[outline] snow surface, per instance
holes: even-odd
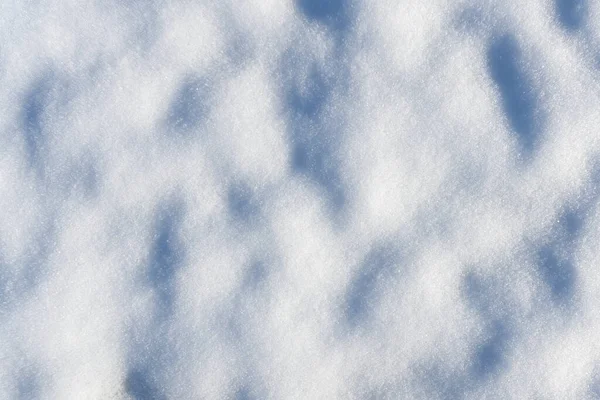
[[[399,399],[600,399],[600,1],[592,0],[101,0],[3,0],[0,11],[0,399]]]

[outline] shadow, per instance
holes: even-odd
[[[265,284],[269,273],[268,264],[264,261],[258,261],[249,265],[242,274],[244,275],[236,291],[232,292],[230,300],[222,310],[221,315],[221,319],[224,330],[224,336],[236,346],[245,346],[247,341],[248,329],[245,322],[249,316],[254,313],[256,305],[255,300],[258,295],[261,299],[268,295]],[[248,355],[245,353],[242,359]]]
[[[174,198],[159,205],[155,215],[153,240],[149,253],[149,258],[143,282],[155,294],[154,308],[152,312],[135,321],[130,328],[128,350],[128,371],[124,381],[124,386],[127,393],[135,399],[166,399],[163,379],[169,368],[174,366],[178,357],[178,349],[168,338],[178,338],[177,332],[173,332],[172,316],[176,293],[176,274],[183,267],[186,256],[184,244],[179,236],[185,213],[185,205],[181,199]]]
[[[320,118],[327,99],[331,91],[331,86],[316,66],[312,66],[305,81],[301,82],[295,82],[288,96],[288,103],[296,117],[305,117],[313,119]]]
[[[351,8],[348,0],[297,0],[296,3],[298,9],[309,21],[323,24],[335,30],[340,31],[345,30],[349,27],[351,20],[350,14]]]
[[[570,259],[570,255],[565,257],[558,253],[556,247],[546,246],[542,246],[538,251],[537,257],[539,270],[544,281],[550,290],[553,300],[559,303],[564,303],[568,302],[572,299],[575,289],[575,284],[576,278],[575,273],[575,269]]]
[[[507,33],[492,40],[487,52],[487,63],[490,76],[497,87],[501,97],[503,108],[510,126],[517,136],[520,147],[525,156],[531,156],[539,140],[540,123],[538,113],[537,97],[523,64],[521,51],[515,38]]]
[[[575,240],[579,235],[582,228],[584,224],[585,218],[585,212],[588,210],[578,210],[571,208],[566,211],[560,218],[560,223],[564,226],[567,237],[571,240]]]
[[[158,2],[154,0],[130,0],[125,3],[127,7],[129,16],[128,21],[132,29],[133,36],[139,45],[141,51],[148,52],[157,41],[162,33],[161,18]]]
[[[0,315],[14,309],[22,299],[34,293],[35,288],[41,283],[46,276],[47,272],[47,261],[54,249],[55,243],[54,239],[55,233],[53,222],[39,221],[40,230],[33,235],[29,240],[20,261],[15,265],[8,264],[5,260],[0,249]]]
[[[597,170],[599,166],[595,166],[594,171],[576,201],[572,203],[568,203],[563,206],[564,213],[559,217],[558,226],[553,229],[563,232],[563,242],[569,247],[573,247],[574,243],[579,237],[585,225],[586,219],[598,202],[600,197],[600,175]]]
[[[511,324],[511,308],[502,289],[498,288],[499,284],[493,279],[482,277],[472,272],[465,276],[463,283],[463,292],[468,304],[479,313],[488,336],[479,346],[473,354],[468,378],[474,383],[481,383],[498,374],[505,367],[506,356],[511,350],[510,341],[513,336],[510,328]]]
[[[199,127],[200,123],[205,119],[208,112],[208,100],[210,89],[210,85],[206,79],[188,77],[183,82],[169,108],[167,119],[167,126],[173,132],[181,134],[189,134],[194,130]]]
[[[579,240],[586,227],[586,221],[596,207],[600,198],[600,179],[599,168],[596,164],[592,169],[591,177],[578,195],[575,201],[567,202],[562,208],[563,212],[559,217],[557,222],[551,229],[549,235],[550,239],[538,247],[536,251],[537,264],[540,275],[549,290],[553,300],[558,305],[571,304],[576,294],[578,280],[577,276],[576,253],[580,244]]]
[[[482,32],[486,25],[484,16],[481,10],[475,7],[468,7],[459,11],[455,20],[455,28],[462,32],[474,34]]]
[[[88,152],[78,160],[73,160],[70,166],[64,172],[59,175],[57,184],[60,185],[60,189],[67,195],[71,194],[77,196],[83,200],[89,200],[97,197],[100,193],[100,176],[95,157]]]
[[[13,271],[11,266],[4,264],[0,264],[0,315],[11,311],[19,299],[24,296],[33,288],[34,284],[28,281],[27,276],[21,276]]]
[[[364,324],[368,320],[376,305],[378,298],[378,292],[381,287],[382,283],[392,277],[395,273],[395,269],[398,263],[399,256],[397,251],[388,247],[381,247],[371,251],[363,262],[349,288],[346,297],[344,310],[347,323],[352,329]]]
[[[19,376],[17,386],[17,394],[16,398],[20,400],[28,400],[41,399],[41,390],[40,379],[39,375],[34,371],[28,371],[30,372],[23,373]]]
[[[1,250],[0,251],[0,316],[12,308],[13,303],[18,296],[25,291],[26,288],[22,279],[18,279],[11,265],[7,263]]]
[[[583,27],[588,15],[588,9],[587,0],[555,0],[555,9],[560,23],[567,31],[576,31]]]
[[[596,399],[600,400],[600,375],[597,367],[594,367],[592,374],[592,378],[589,385],[588,390],[589,398],[592,399]]]
[[[240,27],[237,21],[231,16],[236,13],[232,11],[231,15],[223,16],[222,24],[227,24],[229,31],[227,42],[224,50],[224,54],[230,65],[231,73],[235,73],[242,70],[244,66],[254,58],[256,53],[256,45],[245,29]]]
[[[229,396],[227,397],[236,400],[247,400],[262,399],[273,398],[269,394],[269,390],[265,388],[263,384],[256,382],[262,380],[251,371],[248,371],[249,376],[245,383],[241,383],[238,389],[233,396],[234,397]],[[254,368],[251,366],[247,366],[248,369],[252,370]]]
[[[472,363],[472,372],[474,377],[478,380],[486,380],[500,371],[505,365],[506,359],[506,355],[509,350],[509,341],[511,336],[505,324],[500,321],[492,321],[489,328],[490,337],[478,347],[474,355]]]
[[[296,143],[292,155],[292,165],[294,171],[302,173],[309,177],[325,190],[335,210],[339,210],[344,206],[346,199],[343,185],[338,170],[338,161],[333,153],[331,149],[318,145],[313,147],[306,143]]]
[[[235,219],[235,220],[247,223],[255,219],[260,213],[260,208],[252,188],[243,183],[233,183],[229,188],[227,197],[228,209],[230,213]]]
[[[291,163],[292,171],[306,176],[324,190],[334,210],[338,211],[344,206],[346,199],[344,186],[339,171],[339,162],[336,151],[339,146],[341,133],[336,125],[335,117],[328,115],[325,109],[333,88],[333,83],[327,79],[317,67],[313,65],[304,81],[299,81],[298,76],[292,76],[290,88],[287,94],[287,102],[290,125],[289,131],[291,146]]]
[[[266,264],[262,261],[258,261],[253,264],[249,267],[244,280],[244,287],[250,289],[255,289],[259,287],[266,279],[268,275],[268,270]]]
[[[505,289],[497,277],[483,276],[475,272],[470,272],[463,278],[462,285],[462,290],[463,296],[471,308],[472,308],[486,321],[504,320],[507,326],[512,313],[509,299]]]
[[[578,246],[578,242],[583,231],[589,214],[598,202],[598,182],[592,178],[581,195],[579,195],[576,202],[572,204],[565,204],[556,224],[552,227],[549,233],[550,239],[539,246],[536,251],[536,258],[538,270],[542,279],[549,291],[554,302],[558,305],[570,304],[575,297],[577,285],[576,253]]]
[[[44,120],[46,116],[48,106],[52,100],[53,94],[54,79],[51,73],[46,73],[32,84],[29,90],[26,94],[23,100],[21,116],[26,151],[30,166],[39,166],[44,164],[41,159],[43,149],[46,143],[46,133],[44,127]]]
[[[174,292],[173,281],[176,273],[181,266],[184,259],[184,246],[179,237],[179,231],[183,216],[183,207],[180,203],[176,202],[162,207],[156,216],[154,242],[150,254],[150,261],[147,272],[148,281],[158,297],[157,304],[158,310],[162,315],[166,315],[170,314],[175,295]]]
[[[125,392],[135,400],[166,400],[166,396],[160,393],[157,386],[155,385],[151,376],[145,371],[138,369],[132,369],[127,374],[125,381]]]
[[[448,400],[459,400],[468,397],[468,392],[470,388],[468,384],[461,375],[447,369],[448,368],[442,364],[436,364],[429,368],[424,373],[420,373],[419,380],[425,389],[428,395],[428,398],[432,398]]]
[[[78,179],[76,184],[82,194],[86,198],[96,198],[100,193],[100,173],[96,163],[91,161],[80,163]]]
[[[251,392],[248,388],[244,387],[241,387],[236,393],[234,397],[235,400],[252,400],[256,397],[252,396]]]

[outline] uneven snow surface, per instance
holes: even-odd
[[[0,399],[600,399],[600,0],[2,0],[0,8]]]

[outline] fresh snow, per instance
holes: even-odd
[[[5,0],[0,2],[0,399],[600,399],[600,1],[593,0],[240,0]]]

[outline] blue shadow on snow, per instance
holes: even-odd
[[[555,0],[555,7],[559,21],[564,28],[569,31],[576,31],[582,28],[588,16],[588,7],[587,0]]]
[[[143,370],[134,368],[128,372],[125,381],[125,392],[135,400],[166,400],[166,396],[163,395],[148,372]]]
[[[506,359],[512,349],[510,342],[514,336],[511,327],[512,322],[510,309],[500,284],[493,278],[485,278],[474,273],[470,273],[465,276],[463,283],[463,293],[469,305],[475,309],[482,319],[486,338],[480,343],[472,356],[469,372],[468,381],[473,385],[480,384],[488,381],[502,371],[506,364]]]
[[[184,253],[185,249],[179,237],[179,231],[183,218],[183,206],[178,203],[172,203],[161,208],[156,217],[154,241],[150,253],[150,261],[147,272],[149,283],[158,296],[158,310],[161,315],[169,314],[174,300],[175,290],[173,281],[176,273],[182,265],[185,255]]]
[[[206,79],[188,77],[183,81],[170,106],[167,118],[167,126],[173,131],[183,135],[188,134],[200,126],[201,122],[205,119],[209,109],[208,102],[210,91],[210,85]]]
[[[355,328],[365,323],[369,318],[377,303],[379,291],[383,283],[395,275],[399,257],[398,251],[388,247],[380,247],[370,251],[366,257],[349,287],[346,297],[344,310],[346,314],[346,320],[350,328]]]
[[[522,151],[526,156],[530,156],[538,143],[541,125],[538,110],[538,99],[533,86],[523,64],[521,50],[517,41],[512,35],[506,34],[493,39],[487,51],[487,59],[488,69],[493,82],[497,85],[501,98],[503,108],[511,128],[515,133]]]
[[[306,18],[310,21],[322,23],[337,31],[342,31],[348,28],[351,19],[350,16],[350,5],[349,0],[297,0],[297,7]]]
[[[287,100],[290,124],[290,139],[292,146],[291,162],[292,170],[308,177],[323,188],[335,210],[341,209],[346,201],[344,187],[339,172],[339,163],[336,152],[340,134],[334,118],[326,113],[326,104],[332,90],[332,83],[326,79],[317,67],[313,67],[305,81],[301,82],[294,81],[288,93]],[[292,77],[293,81],[298,77]]]

